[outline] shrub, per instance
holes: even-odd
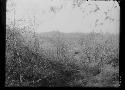
[[[119,67],[119,51],[118,44],[117,46],[118,41],[115,41],[112,37],[108,37],[109,40],[103,36],[92,33],[89,36],[85,35],[84,38],[80,37],[76,39],[71,40],[72,38],[68,39],[58,32],[52,36],[46,37],[46,39],[42,37],[45,41],[49,42],[50,46],[47,46],[50,48],[46,48],[42,46],[45,43],[41,41],[39,37],[40,36],[34,37],[33,42],[31,38],[28,38],[29,41],[21,39],[23,38],[25,39],[20,32],[16,32],[16,30],[13,30],[7,29],[6,44],[6,86],[29,86],[33,87],[44,86],[56,87],[67,86],[76,86],[85,87],[92,86],[96,87],[105,86],[114,86],[118,83],[119,71],[118,73]],[[34,44],[30,45],[30,40]],[[79,38],[83,39],[82,41],[78,39]],[[101,38],[102,40],[98,39]],[[50,49],[53,48],[55,49]]]

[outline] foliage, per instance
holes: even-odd
[[[95,33],[85,34],[81,35],[77,35],[80,37],[74,38],[73,39],[74,34],[71,38],[62,33],[56,31],[54,35],[48,34],[51,36],[47,37],[42,37],[38,35],[33,39],[29,37],[27,42],[24,36],[17,30],[18,28],[13,29],[8,27],[6,31],[6,86],[11,87],[22,86],[39,87],[37,86],[56,87],[61,87],[65,86],[78,87],[76,86],[85,87],[108,87],[106,86],[114,87],[118,87],[119,85],[119,48],[119,44],[117,36],[109,35],[103,35]],[[44,42],[49,42],[50,46],[48,44],[47,48],[42,46],[46,43]]]

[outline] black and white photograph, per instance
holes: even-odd
[[[120,87],[119,62],[119,52],[120,20],[120,8],[119,1],[113,0],[106,0],[108,1],[100,0],[6,0],[6,25],[5,42],[6,40],[5,49],[5,87],[84,87],[102,87],[100,88],[107,87]]]

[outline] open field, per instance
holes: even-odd
[[[119,85],[119,35],[110,34],[90,33],[70,33],[52,32],[35,34],[27,32],[21,32],[21,30],[17,30],[18,28],[13,29],[9,27],[7,27],[6,34],[6,87],[20,87],[24,86],[31,87],[81,87],[118,87]]]

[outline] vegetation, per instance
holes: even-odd
[[[11,28],[7,26],[6,35],[6,86],[9,87],[27,87],[25,86],[32,87],[65,87],[63,86],[72,87],[118,87],[119,85],[119,39],[118,35],[104,34],[95,33],[85,34],[67,34],[58,32],[54,32],[46,33],[46,36],[42,34],[38,34],[34,37],[31,38],[32,34],[31,33],[29,37],[26,31],[23,35],[18,28]]]

